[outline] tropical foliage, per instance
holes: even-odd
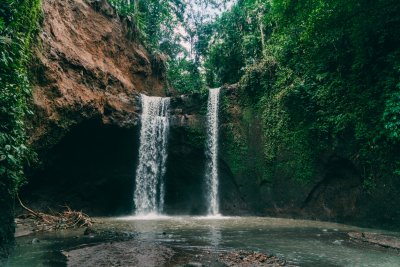
[[[190,7],[190,2],[179,0],[167,0],[169,1],[158,0],[142,1],[138,0],[134,1],[126,0],[110,0],[110,2],[122,16],[129,16],[133,18],[136,26],[136,30],[141,41],[155,54],[163,54],[167,59],[167,77],[170,85],[177,90],[182,92],[197,91],[202,89],[204,85],[200,76],[199,64],[193,60],[184,45],[187,39],[186,32],[189,24],[188,22],[187,11]]]
[[[0,207],[1,211],[0,218],[0,243],[6,243],[12,233],[8,227],[12,225],[13,218],[11,201],[24,180],[23,166],[33,157],[27,145],[25,123],[26,118],[31,112],[29,108],[29,103],[31,92],[29,85],[27,66],[31,44],[37,27],[41,9],[39,0],[5,0],[0,2],[0,122]]]
[[[382,1],[353,0],[313,1],[276,0],[272,1],[239,0],[230,11],[225,13],[217,20],[212,41],[205,54],[206,58],[207,81],[210,85],[241,82],[243,97],[249,98],[252,104],[256,103],[263,120],[266,159],[273,172],[284,174],[303,184],[316,179],[317,168],[327,154],[345,158],[354,163],[363,179],[365,191],[378,200],[380,210],[400,193],[400,141],[399,137],[400,117],[400,46],[400,2],[393,0]]]

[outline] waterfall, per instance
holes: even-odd
[[[206,186],[208,198],[208,215],[218,215],[219,213],[218,180],[218,116],[219,106],[220,88],[209,90],[208,106],[207,117],[207,137],[206,156],[207,160],[206,173]]]
[[[141,95],[142,109],[139,156],[139,160],[136,172],[136,186],[134,194],[134,202],[136,210],[136,215],[159,214],[163,212],[165,191],[164,176],[166,171],[167,149],[167,144],[169,128],[169,108],[170,98],[152,97]]]

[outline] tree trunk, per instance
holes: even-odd
[[[261,36],[262,50],[263,52],[265,45],[265,41],[264,26],[261,18],[260,21],[259,25]]]
[[[134,0],[134,17],[136,18],[138,14],[139,10],[139,0]]]

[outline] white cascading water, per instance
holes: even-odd
[[[163,213],[165,192],[164,177],[166,171],[167,151],[167,146],[169,127],[169,107],[170,99],[161,97],[152,97],[141,95],[142,109],[139,156],[139,160],[136,172],[136,186],[134,194],[135,214],[141,216],[151,214],[159,214]]]
[[[214,216],[219,214],[219,206],[218,187],[219,183],[218,178],[218,129],[219,125],[218,116],[219,107],[220,89],[218,88],[216,89],[210,89],[209,92],[208,104],[207,119],[207,142],[206,153],[207,161],[206,172],[206,186],[208,198],[208,215]]]

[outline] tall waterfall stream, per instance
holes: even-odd
[[[141,95],[142,108],[141,125],[139,155],[139,163],[136,171],[135,184],[136,186],[134,194],[135,214],[139,216],[154,214],[162,214],[164,207],[165,190],[164,177],[166,171],[167,149],[169,126],[169,108],[170,98],[152,97]],[[205,176],[206,182],[207,215],[213,216],[219,215],[218,178],[218,133],[219,121],[218,114],[219,108],[220,88],[209,90],[207,118],[207,136],[206,153],[207,163]]]
[[[163,212],[165,191],[164,176],[166,171],[167,149],[169,126],[169,110],[170,98],[152,97],[141,95],[142,108],[140,140],[139,155],[139,163],[136,171],[134,200],[136,215],[159,214]]]
[[[207,160],[206,173],[206,181],[208,200],[208,215],[214,216],[219,214],[219,206],[218,187],[219,183],[218,178],[218,133],[219,121],[218,114],[219,108],[220,88],[209,90],[208,106],[207,117],[207,137],[206,156]]]

